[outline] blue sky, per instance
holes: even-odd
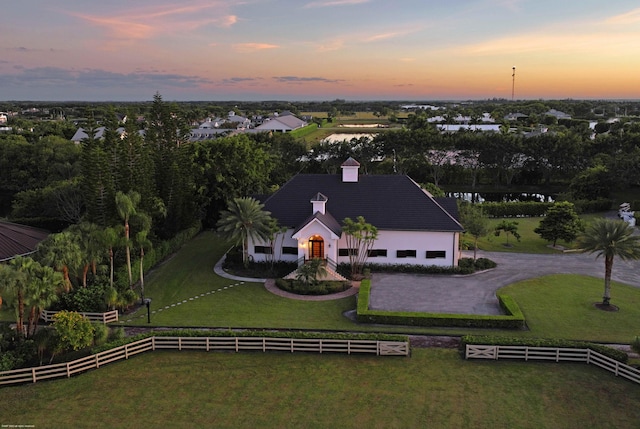
[[[250,0],[244,1],[188,0],[180,1],[150,0],[94,2],[75,0],[22,0],[4,6],[0,19],[0,100],[54,100],[121,101],[150,100],[157,91],[167,100],[261,100],[396,99],[411,100],[511,98],[512,67],[516,67],[515,96],[522,99],[551,98],[640,98],[640,5],[637,1],[461,0],[444,1],[424,0]]]

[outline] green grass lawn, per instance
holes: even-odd
[[[580,364],[537,363],[513,361],[465,361],[452,349],[416,349],[410,358],[386,358],[362,356],[263,353],[151,352],[71,378],[1,389],[0,424],[34,425],[38,428],[128,428],[151,427],[191,428],[200,427],[233,428],[496,428],[637,428],[640,420],[640,388],[599,368]]]
[[[504,219],[501,218],[493,219],[489,219],[489,230],[491,231],[486,237],[481,237],[478,241],[478,248],[485,251],[528,253],[547,254],[559,253],[560,251],[550,247],[551,243],[541,238],[533,230],[538,227],[542,217],[532,217],[528,218],[522,218],[506,219],[517,222],[518,232],[521,236],[519,242],[510,234],[508,242],[510,246],[506,246],[507,242],[507,238],[503,231],[498,237],[493,234],[494,227]],[[602,217],[604,213],[596,213],[579,216],[587,223],[597,217]],[[571,243],[560,240],[556,244],[568,249],[575,248],[575,242]],[[473,245],[473,237],[463,234],[463,240]]]
[[[612,303],[620,308],[618,312],[607,312],[595,308],[593,304],[602,301],[603,287],[603,280],[587,276],[558,274],[523,281],[501,288],[502,292],[514,298],[524,313],[530,331],[521,333],[521,335],[549,338],[560,338],[601,342],[630,343],[636,335],[640,335],[640,288],[612,282]]]
[[[152,298],[151,308],[157,312],[152,315],[152,326],[164,326],[201,327],[206,326],[247,328],[245,327],[264,328],[330,329],[338,330],[353,329],[354,325],[342,316],[343,312],[355,308],[355,298],[351,297],[335,301],[313,302],[293,300],[276,296],[267,291],[262,283],[243,283],[219,277],[213,271],[214,266],[228,248],[228,244],[218,238],[211,232],[204,232],[187,244],[169,261],[154,271],[147,279],[145,296]],[[121,316],[121,320],[128,324],[147,325],[146,308],[138,310],[135,314]],[[163,308],[178,303],[175,307]]]

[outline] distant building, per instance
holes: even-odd
[[[557,118],[558,120],[563,119],[572,119],[571,115],[568,114],[564,112],[556,110],[557,109],[551,109],[544,114],[548,116],[553,116]]]

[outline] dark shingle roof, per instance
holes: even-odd
[[[33,252],[39,243],[45,239],[49,234],[44,230],[3,221],[0,221],[0,261],[8,260],[20,255],[25,255]]]
[[[456,219],[457,210],[453,213],[448,212],[456,201],[439,203],[427,194],[412,180],[407,176],[399,175],[360,175],[357,183],[343,183],[341,175],[301,174],[294,177],[264,202],[266,210],[270,211],[281,225],[296,228],[302,226],[312,213],[311,199],[319,192],[327,197],[326,211],[341,224],[345,216],[355,220],[359,216],[363,216],[367,222],[383,230],[462,231],[463,229]]]

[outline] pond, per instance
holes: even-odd
[[[528,193],[524,192],[520,193],[516,192],[449,192],[445,195],[449,197],[454,197],[465,201],[476,202],[531,202],[555,202],[555,194]]]

